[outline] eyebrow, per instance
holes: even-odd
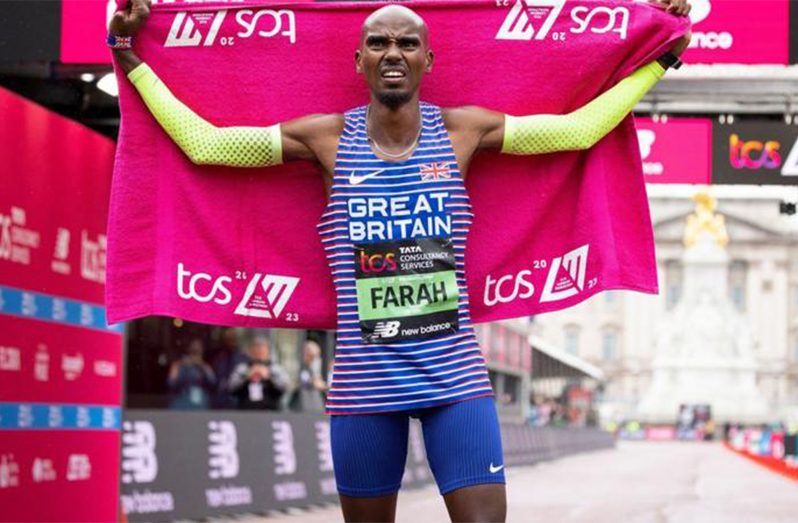
[[[400,43],[408,43],[421,44],[421,38],[416,35],[404,35],[395,39]],[[382,43],[391,39],[390,37],[383,35],[368,35],[366,38],[366,44]]]

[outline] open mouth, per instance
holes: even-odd
[[[406,78],[406,73],[403,69],[387,68],[381,71],[381,77],[384,81],[389,82],[400,82]]]

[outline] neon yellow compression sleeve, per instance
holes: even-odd
[[[142,63],[129,73],[128,77],[139,93],[150,111],[165,131],[192,161],[197,164],[230,166],[237,167],[264,167],[282,164],[282,144],[279,124],[267,127],[236,126],[232,127],[217,127],[203,119],[174,96],[147,64]]]
[[[642,67],[582,107],[568,114],[562,115],[543,114],[520,117],[506,116],[502,153],[523,155],[540,154],[572,150],[584,150],[593,146],[617,126],[651,88],[664,76],[665,69],[655,61]]]

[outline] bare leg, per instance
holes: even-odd
[[[363,498],[351,497],[339,494],[344,520],[348,523],[391,523],[395,521],[396,506],[398,493],[378,497]]]
[[[506,518],[506,493],[504,484],[482,484],[458,489],[445,495],[444,498],[451,520],[456,523],[504,523]]]

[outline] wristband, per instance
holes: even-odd
[[[128,50],[132,49],[134,40],[132,36],[123,36],[108,34],[106,41],[106,44],[112,49],[124,50]]]
[[[670,52],[666,52],[657,59],[660,63],[668,68],[679,69],[683,64],[679,57]]]

